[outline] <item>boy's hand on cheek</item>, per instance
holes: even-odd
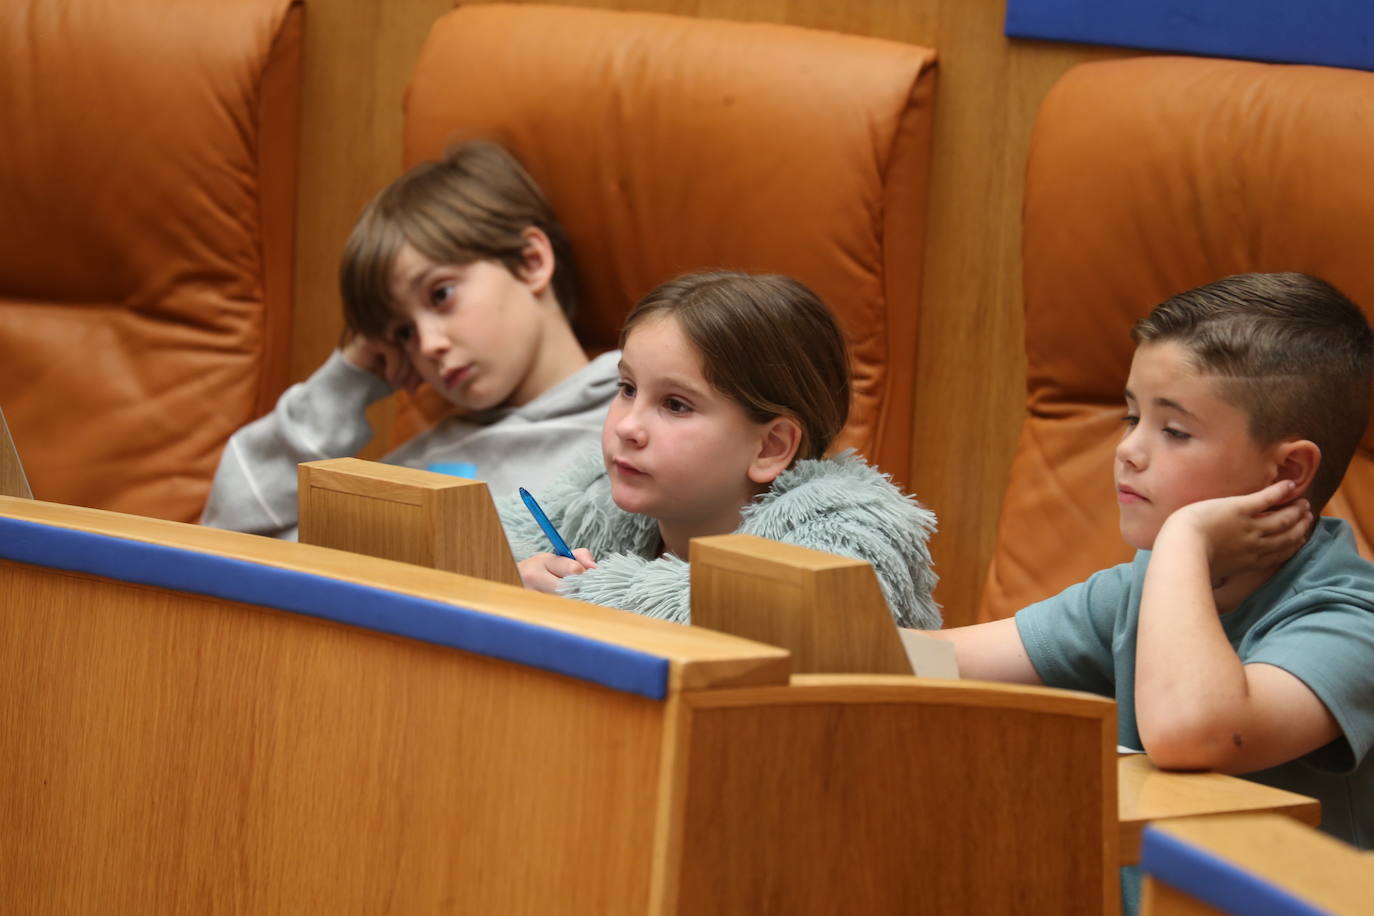
[[[394,388],[414,391],[422,381],[411,360],[401,348],[386,340],[356,336],[343,347],[343,357],[354,365],[370,372],[383,379]]]
[[[1250,494],[1199,501],[1179,509],[1169,516],[1156,541],[1193,536],[1201,539],[1213,579],[1226,578],[1247,570],[1276,567],[1291,557],[1304,543],[1313,523],[1310,505],[1305,499],[1289,501],[1293,491],[1293,481],[1283,480]]]
[[[573,552],[576,559],[570,559],[550,553],[537,554],[517,564],[522,582],[526,588],[548,593],[555,593],[558,585],[563,579],[595,568],[596,564],[592,554],[586,548],[577,548]]]

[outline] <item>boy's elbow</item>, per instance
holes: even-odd
[[[1162,769],[1175,770],[1206,770],[1222,772],[1236,772],[1238,760],[1244,754],[1244,741],[1239,732],[1223,723],[1209,719],[1196,719],[1191,721],[1177,720],[1152,729],[1140,728],[1143,748],[1154,764]]]
[[[1163,740],[1156,739],[1148,741],[1142,741],[1146,754],[1159,769],[1192,771],[1217,769],[1215,755],[1206,748],[1185,741]]]

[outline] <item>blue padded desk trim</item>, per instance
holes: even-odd
[[[1277,62],[1314,64],[1374,70],[1374,4],[1363,0],[1111,0],[1008,0],[1004,28],[1006,36],[1066,41]]]
[[[0,517],[0,557],[20,562],[279,609],[436,644],[525,665],[659,700],[666,698],[669,667],[668,659],[588,638],[419,597],[216,555],[15,519]]]
[[[1329,912],[1295,896],[1265,879],[1166,833],[1148,824],[1142,835],[1140,866],[1142,871],[1212,906],[1233,914],[1263,913],[1267,916],[1330,916]]]

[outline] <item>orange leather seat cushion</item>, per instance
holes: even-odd
[[[1024,208],[1024,258],[1028,407],[1004,500],[996,547],[979,613],[980,620],[1004,617],[1132,554],[1119,536],[1112,463],[1124,411],[1123,391],[1133,352],[1131,325],[1165,297],[1241,272],[1303,271],[1326,278],[1368,311],[1374,310],[1374,260],[1369,253],[1369,227],[1374,224],[1374,185],[1370,165],[1374,141],[1374,74],[1341,69],[1182,58],[1140,58],[1078,66],[1063,77],[1043,103],[1032,138]],[[1352,520],[1361,539],[1374,523],[1374,466],[1368,432],[1329,511]]]
[[[583,286],[583,305],[575,323],[581,340],[593,351],[614,348],[622,318],[634,302],[658,283],[686,270],[714,267],[789,273],[814,287],[836,311],[850,339],[856,382],[852,418],[841,444],[855,446],[898,478],[907,475],[934,80],[933,51],[905,44],[793,27],[569,8],[477,5],[456,10],[436,22],[422,52],[406,95],[406,164],[436,157],[453,140],[481,135],[507,144],[544,188],[573,241]]]
[[[0,399],[36,498],[189,521],[197,519],[224,442],[232,431],[269,406],[284,383],[291,285],[301,37],[301,8],[286,0],[248,0],[183,7],[147,2],[11,0],[0,40],[0,131],[5,139],[5,168],[0,171]]]

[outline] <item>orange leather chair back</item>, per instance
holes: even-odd
[[[558,7],[479,5],[456,10],[436,22],[422,51],[406,96],[406,165],[437,157],[454,139],[483,136],[506,144],[544,188],[573,242],[584,292],[576,330],[590,351],[614,348],[622,318],[635,301],[660,282],[686,270],[711,267],[789,273],[816,289],[835,310],[851,342],[856,385],[851,421],[840,445],[856,447],[887,471],[904,478],[908,468],[934,78],[932,50],[898,43],[791,27]]]
[[[0,188],[0,399],[36,498],[193,522],[198,517],[224,442],[235,429],[268,408],[284,385],[291,295],[302,13],[292,0],[244,0],[186,6],[164,0],[65,0],[8,0],[0,11],[0,135],[6,139]]]
[[[1186,58],[1141,58],[1077,66],[1063,77],[1042,104],[1032,139],[1023,215],[1028,408],[1004,501],[997,542],[979,614],[980,619],[1002,618],[1132,554],[1119,536],[1112,463],[1124,413],[1123,390],[1134,348],[1129,333],[1134,322],[1171,295],[1238,272],[1302,271],[1323,277],[1374,313],[1374,265],[1368,236],[1374,221],[1374,187],[1370,167],[1374,138],[1374,72]],[[1367,434],[1330,509],[1366,534],[1374,524],[1374,441]]]

